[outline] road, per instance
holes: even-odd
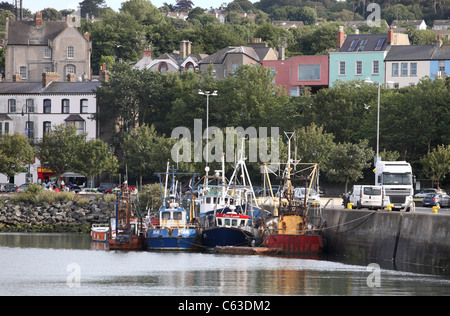
[[[340,208],[345,208],[342,204],[342,198],[327,198],[321,197],[321,207],[325,207],[327,204],[327,207]],[[415,212],[420,213],[424,213],[433,214],[433,209],[430,207],[426,207],[416,206]],[[438,214],[445,214],[450,215],[450,208],[442,208],[438,209]]]

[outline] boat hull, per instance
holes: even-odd
[[[107,242],[108,240],[108,230],[92,230],[91,233],[91,237],[93,242]]]
[[[193,251],[198,250],[199,242],[199,231],[196,229],[159,229],[149,229],[147,232],[147,250],[175,251]]]
[[[114,239],[109,239],[108,242],[108,249],[111,250],[141,250],[145,249],[145,236],[143,235],[133,235],[129,236],[121,236],[117,237]]]
[[[211,227],[203,230],[202,235],[202,245],[207,248],[214,248],[217,246],[250,246],[253,236],[248,232],[237,228],[227,227]]]
[[[321,235],[315,234],[294,235],[290,234],[276,234],[264,236],[264,238],[262,246],[274,249],[279,249],[281,253],[288,254],[314,254],[321,253],[323,249],[323,239]]]

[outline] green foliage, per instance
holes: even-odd
[[[140,208],[142,210],[156,210],[160,208],[161,206],[161,188],[159,183],[154,183],[152,184],[144,185],[139,192],[138,197]]]
[[[12,135],[8,134],[4,134],[0,136],[0,174],[5,174],[9,177],[13,176],[18,173],[26,171],[26,164],[33,163],[34,157],[34,151],[32,147],[29,143],[28,138],[24,134],[16,133]]]
[[[439,182],[444,179],[450,172],[450,145],[444,146],[445,145],[440,145],[435,148],[423,158],[422,157],[421,162],[424,167],[424,172],[426,176],[430,177],[433,181],[437,181],[439,187]]]

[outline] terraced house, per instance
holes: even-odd
[[[88,33],[81,34],[76,26],[76,17],[66,17],[66,20],[59,22],[42,20],[42,12],[37,12],[35,21],[20,21],[8,20],[6,34],[5,81],[13,81],[13,77],[18,81],[36,82],[41,80],[42,73],[49,72],[53,72],[58,73],[62,81],[66,81],[67,76],[71,75],[77,78],[90,79],[91,75],[91,65],[90,61],[91,53],[91,44]]]

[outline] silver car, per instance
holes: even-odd
[[[304,187],[299,187],[294,189],[294,199],[302,201],[304,201],[306,193],[305,193],[307,189]],[[311,204],[315,202],[319,204],[320,204],[320,196],[315,189],[311,189],[309,193],[308,200],[308,204]]]

